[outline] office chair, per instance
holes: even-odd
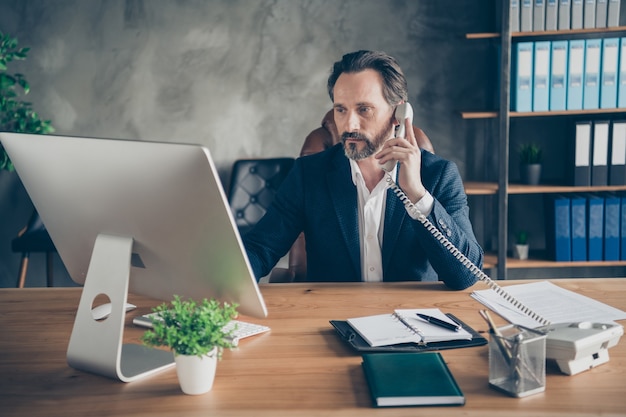
[[[289,250],[289,268],[285,271],[281,268],[275,268],[269,278],[269,282],[301,282],[306,280],[306,245],[304,235],[302,232]],[[320,152],[331,147],[340,142],[340,136],[337,130],[333,115],[333,110],[329,110],[322,119],[321,126],[307,135],[301,149],[300,156],[308,155]],[[413,126],[414,131],[417,143],[419,147],[434,154],[434,148],[431,142],[425,133],[419,128]]]
[[[19,232],[17,237],[12,240],[12,251],[21,253],[22,255],[18,277],[17,288],[23,288],[24,286],[31,252],[42,252],[46,254],[47,287],[53,287],[53,254],[57,251],[37,211],[35,209],[26,226]]]
[[[253,159],[236,160],[233,165],[228,200],[237,226],[242,236],[254,226],[262,217],[271,203],[280,185],[292,167],[295,159],[290,157],[283,158]]]

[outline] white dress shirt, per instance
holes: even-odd
[[[350,160],[352,179],[357,189],[358,200],[359,232],[361,263],[361,277],[363,281],[374,282],[383,281],[382,258],[382,246],[384,223],[384,216],[386,204],[386,193],[389,186],[384,176],[371,192],[368,190],[358,164],[354,161]],[[428,192],[418,202],[414,203],[418,210],[426,216],[430,214],[434,201],[432,195]],[[389,174],[392,178],[396,178],[397,166]],[[407,211],[411,217],[416,218],[408,209]]]

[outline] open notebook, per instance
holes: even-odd
[[[472,334],[462,328],[458,331],[450,330],[428,322],[418,317],[418,313],[434,317],[452,324],[458,324],[438,309],[396,309],[394,313],[351,318],[346,321],[372,347],[409,343],[415,343],[419,344],[457,340],[472,340]]]

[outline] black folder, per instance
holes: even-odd
[[[368,352],[372,353],[379,352],[418,352],[433,351],[487,345],[487,340],[474,330],[456,317],[450,313],[445,314],[461,325],[467,331],[472,335],[472,339],[468,340],[459,340],[439,342],[433,342],[425,344],[407,343],[375,347],[370,346],[350,325],[346,320],[330,320],[330,323],[335,329],[343,341],[350,345],[356,352]]]

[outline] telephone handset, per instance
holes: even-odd
[[[406,137],[405,119],[409,117],[411,124],[413,119],[413,110],[411,104],[407,102],[404,103],[400,104],[396,107],[394,115],[399,123],[399,125],[396,129],[395,137]],[[382,165],[381,163],[382,169],[386,172],[392,171],[396,164],[396,160],[391,160]]]
[[[394,115],[400,125],[397,128],[395,137],[405,137],[406,132],[405,129],[405,119],[409,117],[411,124],[413,120],[413,110],[411,104],[407,102],[397,105]]]
[[[599,365],[608,361],[608,348],[616,345],[623,332],[623,327],[619,325],[613,325],[582,323],[553,324],[520,302],[495,282],[468,258],[442,233],[428,219],[410,200],[392,178],[390,172],[394,167],[397,161],[390,161],[382,165],[389,186],[405,206],[424,227],[465,267],[478,279],[483,282],[501,297],[512,304],[529,317],[540,323],[544,327],[538,328],[546,333],[546,358],[555,360],[561,371],[569,375],[575,374]],[[403,103],[396,108],[395,116],[400,123],[395,137],[405,137],[405,119],[414,117],[410,103]]]

